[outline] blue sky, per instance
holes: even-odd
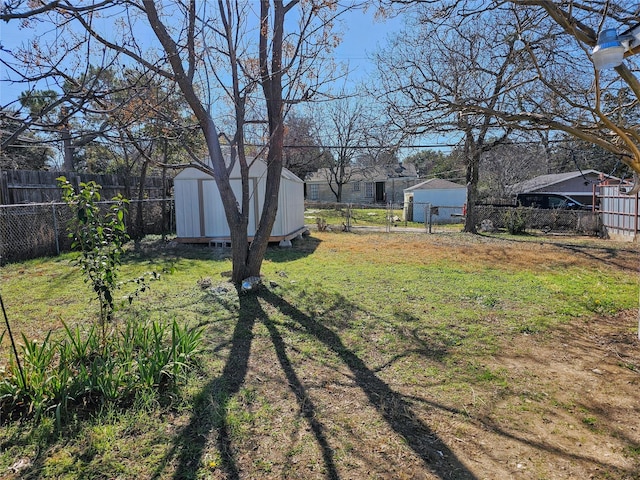
[[[336,61],[348,63],[352,72],[350,80],[357,83],[373,72],[373,66],[370,59],[378,46],[383,46],[391,33],[399,30],[402,26],[402,20],[397,18],[382,21],[374,19],[374,9],[370,8],[366,13],[360,11],[347,13],[342,18],[344,34],[342,42],[335,52]],[[36,36],[41,33],[26,29],[21,31],[18,27],[19,22],[13,21],[8,23],[0,22],[0,43],[4,49],[12,49],[21,44],[32,36]],[[25,85],[13,84],[7,81],[9,74],[3,65],[0,74],[0,105],[4,106],[15,98],[26,89]],[[0,51],[0,55],[6,55],[5,52]]]
[[[349,64],[350,76],[349,81],[352,86],[361,82],[374,72],[375,67],[370,59],[378,48],[385,45],[389,36],[401,30],[404,25],[404,20],[400,17],[381,20],[375,18],[375,9],[371,8],[366,12],[359,11],[346,14],[342,17],[342,42],[334,52],[336,61]],[[17,21],[8,23],[0,23],[0,43],[5,50],[13,48],[29,38],[30,30],[19,30]],[[26,90],[25,85],[14,85],[6,81],[8,73],[3,65],[0,74],[0,105],[4,107],[10,102],[15,100],[22,91]],[[449,143],[447,141],[434,137],[430,143]],[[412,149],[408,149],[405,153],[411,153]],[[37,35],[41,32],[33,32],[33,35]],[[5,54],[0,51],[0,56]],[[45,84],[40,88],[46,88]]]
[[[374,9],[370,9],[366,13],[358,12],[352,12],[343,18],[345,29],[342,42],[336,51],[336,59],[341,62],[347,62],[353,67],[358,67],[359,75],[354,76],[353,81],[358,79],[354,77],[372,73],[374,67],[371,62],[370,58],[377,49],[385,45],[388,37],[395,32],[399,31],[403,26],[403,18],[392,18],[378,21],[374,17]]]

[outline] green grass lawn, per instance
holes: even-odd
[[[384,227],[389,224],[394,225],[412,227],[424,227],[424,223],[403,221],[403,212],[402,208],[391,209],[379,208],[351,208],[343,205],[339,208],[313,208],[305,210],[305,220],[307,224],[311,224],[315,223],[317,218],[321,218],[325,220],[328,226],[339,227],[347,223],[349,219],[352,226],[375,226]]]
[[[572,321],[591,322],[638,306],[637,253],[628,245],[589,239],[497,236],[385,234],[344,234],[320,232],[295,242],[292,249],[269,248],[263,267],[265,287],[257,293],[239,294],[223,275],[232,268],[226,251],[200,246],[180,246],[151,239],[127,253],[120,277],[126,279],[151,270],[161,273],[161,279],[131,304],[123,304],[112,327],[114,336],[125,317],[173,322],[205,328],[205,351],[200,369],[174,398],[127,409],[106,406],[97,411],[79,411],[59,432],[52,417],[39,421],[4,421],[0,430],[0,478],[352,478],[405,478],[422,473],[436,478],[480,478],[489,466],[475,474],[453,437],[465,436],[490,407],[513,394],[519,397],[530,379],[516,377],[494,361],[504,347],[527,336],[540,340]],[[0,268],[0,290],[15,334],[42,340],[49,330],[61,335],[62,324],[87,326],[96,319],[98,307],[73,260],[74,253],[58,257],[8,265]],[[592,432],[598,416],[590,411],[578,413],[583,419],[579,428]],[[0,361],[6,364],[11,354],[6,337],[2,345]],[[358,213],[358,222],[373,222],[373,216]],[[554,468],[538,466],[536,479]],[[461,471],[460,476],[446,477],[446,472]],[[548,402],[561,402],[550,393]],[[23,458],[27,467],[15,466]],[[610,467],[611,479],[619,471]]]

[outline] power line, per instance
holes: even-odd
[[[429,148],[448,147],[454,147],[459,145],[459,143],[453,143],[449,144],[424,144],[404,146],[376,146],[358,145],[345,147],[344,145],[326,145],[322,144],[318,145],[284,145],[284,148],[314,148],[337,149],[343,148],[354,149],[369,149],[373,150],[380,149],[390,150],[397,149]],[[247,144],[247,146],[262,146],[264,145]]]
[[[357,150],[388,150],[430,148],[451,148],[460,146],[460,142],[455,143],[433,143],[398,146],[392,145],[388,146],[366,145],[352,145],[345,148]],[[322,144],[306,145],[288,144],[283,146],[284,148],[307,149],[339,149],[346,147],[342,145],[328,145]],[[20,147],[35,147],[42,144],[56,143],[61,140],[57,138],[55,139],[30,139],[31,145],[27,146],[23,145],[8,145],[7,147],[19,148]],[[539,145],[540,141],[521,141],[516,143],[503,145],[506,146],[533,145]],[[249,143],[244,144],[248,147],[256,147],[261,148],[266,146],[263,144]],[[566,140],[559,139],[557,140],[548,140],[547,143],[566,143]],[[161,137],[157,137],[141,138],[142,141],[146,141],[156,139]],[[74,135],[73,138],[82,138],[82,135]]]
[[[390,150],[395,149],[405,149],[428,148],[451,147],[449,148],[460,146],[462,141],[454,143],[442,143],[420,144],[397,146],[393,145],[389,146],[376,146],[358,145],[348,146],[349,149],[386,149]],[[322,144],[312,145],[299,145],[284,145],[285,148],[321,148],[332,149],[345,148],[345,145],[326,145]],[[527,140],[504,144],[500,145],[504,147],[526,145],[540,145],[542,142],[535,140]],[[545,142],[552,144],[554,143],[559,144],[566,143],[567,139],[552,139]],[[265,145],[247,144],[247,146],[259,146],[261,147]]]

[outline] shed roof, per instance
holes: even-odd
[[[465,189],[466,186],[455,183],[448,180],[437,178],[433,178],[420,183],[408,188],[403,191],[408,192],[419,190],[433,190],[456,189]]]
[[[255,159],[250,166],[250,177],[266,177],[267,163],[260,159]],[[190,167],[186,167],[177,174],[175,178],[179,180],[183,178],[191,178],[194,174],[199,178],[211,176],[195,166]],[[281,178],[298,183],[303,183],[303,181],[291,171],[283,167],[281,174]],[[240,178],[239,162],[236,162],[229,178]],[[210,161],[207,157],[203,163],[211,165]],[[228,157],[226,158],[227,163],[231,163]]]

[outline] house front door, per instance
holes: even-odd
[[[386,199],[385,198],[385,182],[376,182],[376,197],[375,199],[376,203],[384,203]]]

